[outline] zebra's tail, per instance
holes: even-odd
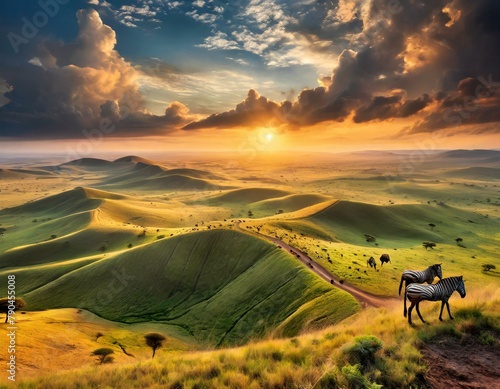
[[[407,315],[407,306],[406,302],[407,294],[405,289],[404,296],[404,316],[406,319]]]

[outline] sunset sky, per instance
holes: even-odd
[[[333,152],[368,149],[407,149],[500,148],[500,1],[337,0],[329,1],[240,0],[226,2],[215,0],[176,1],[162,0],[112,1],[95,0],[79,1],[58,0],[24,1],[0,0],[0,152],[9,153],[73,149],[83,156],[101,151],[170,150],[237,150],[247,147],[271,151],[302,149]]]

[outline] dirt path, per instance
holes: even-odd
[[[382,297],[373,295],[345,282],[340,283],[340,279],[331,273],[326,269],[315,261],[305,253],[298,249],[288,244],[277,238],[269,236],[253,231],[241,228],[239,223],[236,224],[237,229],[243,232],[257,236],[273,243],[285,250],[301,262],[317,275],[332,285],[349,293],[364,307],[381,307],[391,305],[396,299]]]
[[[479,335],[467,335],[460,339],[445,337],[431,343],[423,346],[421,351],[429,367],[425,375],[425,379],[428,385],[433,388],[441,388],[446,387],[450,388],[471,389],[496,389],[500,388],[500,366],[498,362],[500,359],[500,349],[495,345],[485,345],[480,342]]]

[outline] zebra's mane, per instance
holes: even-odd
[[[452,277],[444,278],[443,279],[439,281],[435,284],[433,285],[437,285],[443,283],[447,284],[451,284],[455,286],[457,286],[463,278],[463,276],[456,276]]]

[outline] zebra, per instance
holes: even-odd
[[[389,254],[382,254],[380,258],[381,266],[383,266],[383,264],[389,262],[389,263],[391,262]]]
[[[442,278],[442,271],[441,264],[434,264],[422,271],[409,270],[405,270],[402,275],[400,284],[399,289],[399,294],[400,296],[403,283],[405,280],[404,305],[404,316],[406,317],[407,310],[406,299],[406,289],[409,285],[413,283],[417,283],[421,284],[426,282],[431,285],[437,275],[440,281]]]
[[[418,315],[424,324],[426,323],[422,317],[419,308],[420,302],[424,300],[433,301],[441,301],[442,303],[439,318],[441,322],[443,309],[446,303],[449,316],[453,321],[448,301],[454,291],[458,291],[463,299],[466,295],[465,285],[464,283],[463,276],[457,276],[443,279],[434,284],[429,285],[415,284],[410,284],[406,289],[407,298],[411,303],[408,312],[408,321],[410,325],[412,325],[411,314],[414,307],[415,307]]]
[[[374,267],[375,271],[376,269],[376,265],[377,267],[375,259],[372,257],[370,257],[368,261],[367,259],[367,268],[369,264],[370,268],[373,267]]]

